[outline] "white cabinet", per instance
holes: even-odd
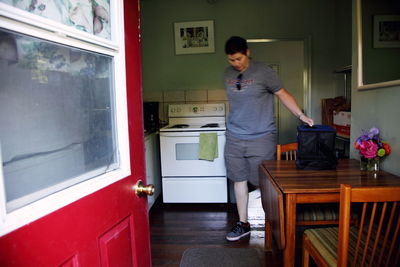
[[[153,184],[155,188],[154,194],[152,196],[148,196],[148,209],[150,209],[161,192],[161,182],[160,163],[159,140],[158,133],[153,133],[145,136],[145,151],[146,173],[146,184]]]

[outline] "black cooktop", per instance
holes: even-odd
[[[190,126],[187,124],[176,124],[170,127],[171,128],[187,128]]]
[[[206,124],[202,126],[200,127],[202,128],[212,128],[219,127],[219,124],[217,123],[208,123],[210,124]]]

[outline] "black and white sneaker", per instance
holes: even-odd
[[[244,223],[239,221],[236,224],[227,235],[226,238],[229,241],[236,241],[240,239],[245,236],[249,235],[250,233],[250,224],[248,223]]]

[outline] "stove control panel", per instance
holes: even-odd
[[[169,105],[168,114],[169,117],[197,117],[220,116],[225,116],[225,104],[223,103],[209,103],[205,104],[171,104]]]

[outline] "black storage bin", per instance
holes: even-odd
[[[298,169],[311,170],[323,170],[336,169],[337,164],[337,160],[335,152],[335,148],[336,130],[330,126],[322,125],[315,125],[311,127],[307,125],[302,125],[297,127],[297,131],[298,148],[296,164]]]

